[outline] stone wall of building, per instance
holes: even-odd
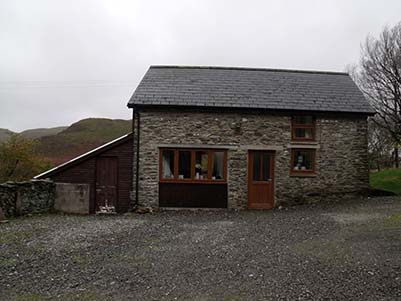
[[[0,206],[5,217],[10,217],[29,214],[32,213],[39,213],[46,212],[54,208],[54,203],[55,185],[53,182],[44,180],[31,180],[33,181],[19,182],[7,182],[3,184],[0,184]]]
[[[269,149],[275,151],[275,205],[308,202],[345,194],[361,193],[367,190],[369,183],[367,156],[367,123],[366,116],[344,116],[326,115],[316,116],[316,141],[312,143],[296,143],[291,140],[291,116],[279,114],[204,112],[198,113],[166,111],[145,111],[140,113],[140,125],[139,204],[145,206],[158,207],[158,176],[159,148],[170,146],[178,147],[183,144],[187,147],[223,146],[228,149],[228,208],[247,208],[247,198],[248,149]],[[295,176],[290,174],[291,164],[291,149],[305,145],[316,150],[316,173],[311,176]]]

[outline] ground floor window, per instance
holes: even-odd
[[[165,182],[183,182],[222,183],[226,183],[227,167],[227,150],[197,149],[180,149],[164,148],[160,150],[160,181]]]
[[[314,173],[315,171],[315,149],[292,149],[291,152],[291,172],[294,173]]]

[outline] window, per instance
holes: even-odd
[[[226,183],[226,178],[227,154],[225,150],[192,149],[160,149],[160,181],[167,182],[186,182],[209,183]]]
[[[253,181],[267,181],[271,180],[271,176],[270,175],[271,171],[270,160],[272,154],[268,152],[260,152],[262,151],[256,152],[256,150],[253,154]]]
[[[291,160],[291,169],[292,173],[314,173],[315,171],[315,150],[313,149],[292,149]]]
[[[311,141],[315,140],[315,118],[312,116],[304,115],[300,115],[298,116],[293,116],[292,121],[292,139],[295,140],[307,141]]]
[[[167,150],[163,152],[162,160],[162,164],[163,168],[162,167],[163,172],[162,174],[162,178],[166,179],[170,179],[174,178],[174,152],[175,151]]]
[[[223,151],[214,151],[213,154],[213,166],[212,179],[215,180],[223,180],[224,178],[224,172],[225,156],[225,152]]]
[[[191,177],[191,152],[189,151],[179,151],[178,164],[178,179],[190,179]]]
[[[209,163],[208,158],[208,152],[206,151],[196,151],[195,154],[195,167],[194,165],[195,171],[195,179],[198,180],[208,179],[208,167]]]

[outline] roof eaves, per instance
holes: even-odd
[[[165,110],[178,109],[195,110],[228,111],[237,110],[250,111],[254,110],[258,111],[287,112],[289,111],[296,112],[337,113],[341,113],[360,114],[372,116],[376,114],[376,111],[371,108],[367,109],[341,110],[334,106],[327,107],[319,109],[313,108],[309,106],[305,110],[305,106],[301,109],[288,106],[285,107],[281,106],[270,107],[266,107],[260,104],[256,104],[253,106],[246,106],[242,105],[234,106],[209,105],[177,104],[162,104],[146,103],[132,103],[130,108],[134,108],[138,110],[145,109],[156,109]]]

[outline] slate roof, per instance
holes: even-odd
[[[257,109],[314,111],[335,112],[346,112],[370,114],[374,113],[368,102],[347,73],[313,71],[220,67],[170,66],[151,66],[136,89],[129,102],[127,107],[144,106],[180,106]]]

